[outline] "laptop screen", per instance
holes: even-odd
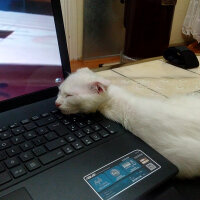
[[[0,0],[0,101],[41,90],[58,85],[63,80],[63,75],[60,55],[54,19],[52,9],[51,0]]]

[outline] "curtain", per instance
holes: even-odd
[[[183,24],[182,31],[185,35],[192,35],[194,39],[196,39],[200,44],[200,0],[190,0],[190,1],[186,16]]]

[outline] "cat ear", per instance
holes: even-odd
[[[91,85],[90,89],[96,93],[100,94],[106,91],[108,87],[109,84],[107,83],[95,82],[94,81]]]

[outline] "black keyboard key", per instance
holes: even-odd
[[[0,161],[6,159],[7,157],[6,153],[3,151],[1,152],[0,153]]]
[[[10,147],[11,145],[10,141],[6,140],[7,141],[0,141],[0,150],[3,150]]]
[[[55,117],[60,120],[63,119],[64,116],[62,115],[64,114],[58,113],[54,115],[56,116]]]
[[[51,114],[47,113],[45,113],[41,114],[42,118],[43,116],[44,118],[49,116]]]
[[[36,124],[41,127],[42,126],[49,124],[55,121],[55,118],[53,117],[47,117],[36,121]]]
[[[2,172],[4,173],[0,173],[0,185],[4,184],[12,180],[11,176],[6,172]]]
[[[31,118],[34,122],[35,121],[39,119],[41,118],[37,115],[34,116]]]
[[[20,125],[18,123],[14,123],[9,126],[11,129],[18,127]]]
[[[31,131],[24,133],[24,138],[25,136],[26,140],[30,140],[36,137],[37,137],[37,135],[35,131]]]
[[[64,154],[62,150],[58,149],[58,150],[53,151],[44,155],[39,157],[39,159],[42,163],[43,164],[45,165],[58,159],[64,156]]]
[[[38,156],[45,154],[47,152],[45,148],[42,146],[38,147],[37,147],[32,150],[35,155]]]
[[[45,127],[39,127],[41,128],[37,128],[36,131],[39,135],[43,135],[47,133],[48,133],[48,129]]]
[[[67,130],[66,126],[62,126],[64,125],[61,126],[54,129],[54,131],[60,136],[62,136],[66,135],[70,133],[68,129]]]
[[[29,123],[25,125],[24,126],[27,131],[33,130],[34,129],[38,127],[34,124],[36,123],[30,122],[32,123]]]
[[[88,119],[85,121],[87,125],[90,125],[94,123],[94,121],[90,119]]]
[[[85,145],[89,145],[93,143],[93,140],[88,136],[85,137],[81,139],[82,141]]]
[[[114,125],[107,121],[103,121],[99,123],[111,134],[113,134],[117,132]]]
[[[90,136],[94,141],[98,141],[101,140],[101,136],[99,134],[95,133],[91,134]]]
[[[103,138],[110,136],[109,135],[109,133],[107,131],[103,130],[102,130],[98,132]]]
[[[50,133],[45,134],[45,138],[49,141],[53,140],[59,137],[57,135],[56,133],[52,131],[53,132],[48,132]]]
[[[35,159],[33,160],[32,160],[26,163],[26,166],[29,171],[32,171],[41,167],[40,163]]]
[[[19,156],[22,161],[25,162],[32,159],[33,158],[34,158],[33,154],[29,151],[26,152],[22,153],[21,152],[20,156]]]
[[[32,140],[32,142],[36,145],[34,146],[39,146],[45,143],[46,141],[46,139],[42,136],[38,137],[37,138]]]
[[[11,157],[12,157],[20,153],[21,152],[20,148],[15,146],[16,147],[12,147],[6,150],[7,154]]]
[[[94,131],[91,127],[87,127],[82,130],[87,134],[90,134],[94,132]]]
[[[63,150],[66,154],[70,154],[70,153],[74,152],[74,150],[72,146],[71,145],[67,145],[61,149],[63,149]]]
[[[8,128],[5,126],[1,127],[0,128],[0,132],[6,131]]]
[[[16,145],[21,143],[25,141],[24,137],[21,135],[17,136],[11,138],[12,143]]]
[[[62,119],[62,121],[64,125],[68,125],[72,122],[68,119],[64,119],[63,121]]]
[[[77,150],[78,150],[82,148],[83,148],[83,146],[82,142],[78,141],[77,141],[73,143],[72,142],[72,146]]]
[[[66,136],[65,135],[65,139],[69,142],[72,142],[76,140],[76,137],[74,135],[70,134]]]
[[[66,126],[69,128],[68,129],[73,132],[74,131],[78,130],[79,129],[78,126],[77,126],[74,124],[70,124]]]
[[[4,166],[0,163],[0,172],[6,171],[5,170]]]
[[[20,146],[23,151],[25,151],[29,150],[33,148],[33,146],[32,142],[26,141],[28,142],[25,142],[22,144]]]
[[[19,165],[19,160],[16,158],[12,158],[8,159],[4,161],[7,167],[10,168],[14,167],[18,165]]]
[[[87,124],[83,122],[76,122],[77,125],[81,128],[85,127],[86,125],[87,127]]]
[[[12,131],[14,135],[18,135],[24,133],[25,131],[26,130],[22,127],[18,127],[13,129],[12,130]]]
[[[29,119],[25,119],[20,122],[24,125],[30,123],[30,120]]]
[[[86,134],[81,130],[77,131],[74,133],[78,138],[81,138],[85,136]]]
[[[64,139],[60,138],[58,139],[57,139],[53,141],[46,144],[45,145],[48,150],[51,151],[66,144],[66,141]]]
[[[0,134],[0,139],[3,140],[10,138],[12,135],[10,131],[6,131],[1,133]]]
[[[59,113],[59,110],[52,110],[51,113],[54,114],[55,114]]]
[[[98,131],[102,129],[100,125],[96,124],[92,125],[91,126],[94,131]]]
[[[56,129],[56,128],[61,126],[62,124],[59,122],[55,122],[53,123],[48,125],[48,128],[52,131]]]
[[[16,167],[12,169],[11,168],[11,172],[14,178],[17,178],[22,176],[26,174],[27,173],[25,169],[23,168],[25,167],[19,166],[17,167]]]

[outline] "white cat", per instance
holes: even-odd
[[[178,176],[183,177],[192,178],[190,177],[200,176],[200,97],[188,96],[164,100],[139,97],[124,90],[112,84],[108,81],[86,68],[76,71],[78,72],[72,74],[60,85],[59,89],[60,89],[56,103],[60,110],[65,114],[69,114],[81,112],[86,113],[100,111],[105,116],[110,119],[120,123],[126,128],[151,146],[177,166],[180,171]]]

